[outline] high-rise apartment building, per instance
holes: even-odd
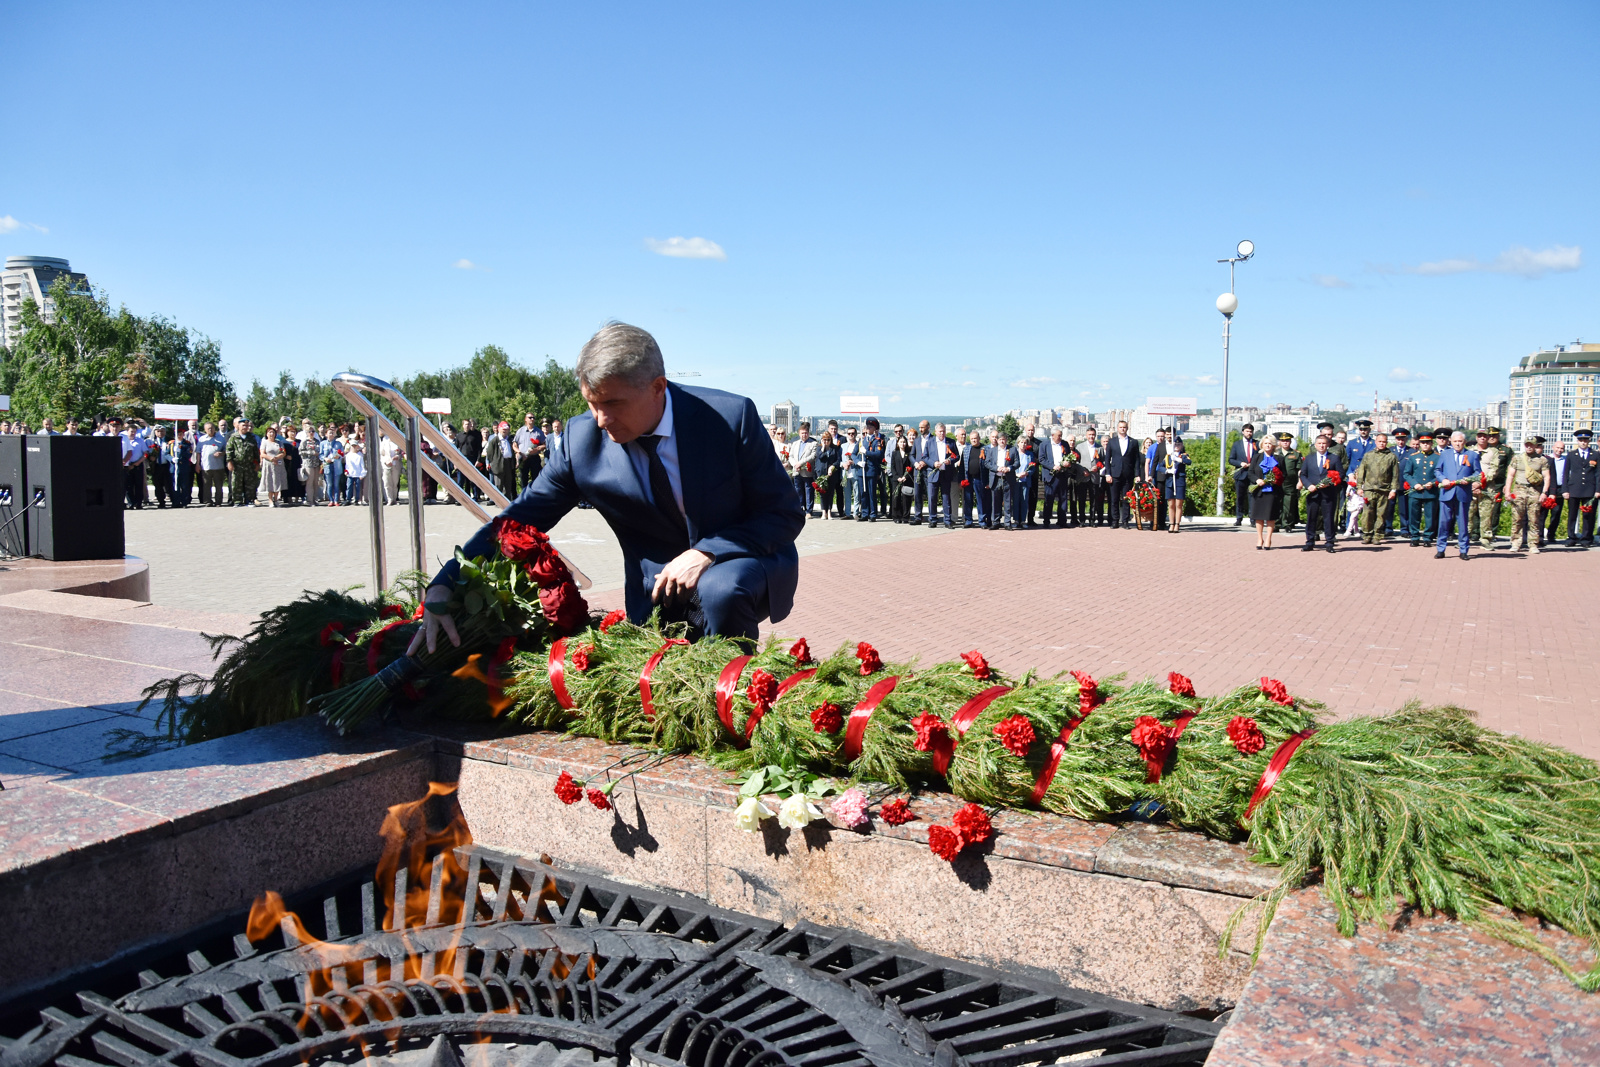
[[[771,422],[773,426],[791,434],[797,432],[800,420],[800,407],[792,401],[786,401],[772,405],[772,417]]]
[[[54,320],[55,307],[50,291],[57,279],[65,277],[74,289],[87,288],[86,275],[72,272],[67,259],[41,256],[9,256],[0,275],[0,343],[9,348],[21,334],[22,304],[28,299],[34,299],[47,323]]]
[[[1582,428],[1594,428],[1596,413],[1596,384],[1600,379],[1600,344],[1576,343],[1540,350],[1524,357],[1510,373],[1506,442],[1517,448],[1528,435],[1544,436],[1551,442],[1572,440],[1572,432]]]

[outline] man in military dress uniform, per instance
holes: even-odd
[[[1514,510],[1514,526],[1511,539],[1513,551],[1529,552],[1528,531],[1531,523],[1533,534],[1532,553],[1540,553],[1542,543],[1541,501],[1551,488],[1551,477],[1549,461],[1538,453],[1537,438],[1530,436],[1525,440],[1523,453],[1513,456],[1508,464],[1507,495]]]
[[[1388,447],[1387,434],[1380,433],[1375,436],[1372,448],[1365,453],[1352,477],[1367,501],[1360,517],[1363,544],[1378,545],[1383,538],[1381,519],[1387,503],[1395,498],[1399,482],[1398,463],[1394,454]]]
[[[235,419],[235,433],[230,435],[226,447],[227,468],[230,472],[230,493],[232,506],[254,506],[259,480],[259,440],[250,432],[251,422],[243,417]]]
[[[1594,546],[1595,509],[1597,490],[1600,490],[1600,455],[1590,445],[1593,433],[1587,427],[1575,431],[1576,447],[1567,454],[1566,474],[1560,489],[1568,509],[1566,547],[1575,547],[1581,543],[1585,548]]]
[[[1302,456],[1295,447],[1295,436],[1285,431],[1275,435],[1280,443],[1278,458],[1282,465],[1284,478],[1284,495],[1281,507],[1278,529],[1286,533],[1292,531],[1298,520],[1300,493],[1298,476],[1302,461]]]
[[[1431,536],[1437,525],[1437,504],[1438,496],[1436,466],[1437,459],[1432,450],[1432,435],[1422,428],[1418,433],[1418,450],[1407,456],[1401,465],[1404,522],[1402,531],[1414,548]]]

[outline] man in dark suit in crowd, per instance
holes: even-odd
[[[1330,474],[1340,473],[1335,457],[1329,452],[1329,438],[1324,435],[1316,439],[1313,452],[1306,456],[1300,468],[1299,482],[1306,508],[1306,540],[1302,551],[1312,551],[1319,532],[1326,538],[1326,551],[1335,552],[1336,500],[1345,493],[1342,485],[1332,484]]]
[[[1566,502],[1563,496],[1561,487],[1565,479],[1568,464],[1570,458],[1566,452],[1564,442],[1557,441],[1553,446],[1552,452],[1549,457],[1552,489],[1550,494],[1554,501],[1554,506],[1546,510],[1543,516],[1545,527],[1544,544],[1551,545],[1561,539],[1559,535],[1562,524],[1563,508]]]
[[[962,494],[962,519],[964,528],[982,527],[987,528],[990,522],[990,498],[985,461],[985,451],[980,433],[975,429],[969,433],[967,441],[961,446],[958,470]],[[974,520],[974,508],[976,512],[976,524]]]
[[[1049,528],[1053,509],[1057,515],[1056,525],[1060,527],[1068,524],[1068,503],[1072,489],[1072,470],[1076,465],[1076,451],[1063,441],[1061,428],[1051,430],[1050,439],[1041,446],[1039,457],[1039,472],[1042,507],[1042,525]]]
[[[1164,517],[1167,513],[1166,481],[1162,473],[1170,446],[1168,442],[1169,431],[1175,436],[1176,432],[1175,427],[1171,431],[1166,427],[1159,427],[1156,433],[1154,445],[1145,464],[1143,474],[1145,481],[1154,488],[1156,495],[1156,515]],[[1152,532],[1165,529],[1165,525],[1159,526],[1152,524]]]
[[[1031,428],[1024,428],[1014,448],[1016,458],[1015,521],[1018,528],[1036,528],[1035,509],[1038,475],[1038,454]]]
[[[1006,530],[1015,530],[1014,509],[1018,462],[1016,451],[1009,447],[1006,435],[1000,432],[996,438],[996,443],[986,449],[985,464],[988,474],[988,483],[991,496],[990,510],[991,522],[990,529],[999,529],[1003,523]]]
[[[797,495],[783,469],[752,400],[729,393],[668,383],[659,347],[648,332],[619,322],[603,327],[580,351],[575,374],[590,411],[569,421],[560,450],[552,450],[542,474],[501,515],[548,531],[581,500],[587,500],[611,527],[623,550],[627,617],[642,624],[659,604],[665,620],[688,622],[691,635],[716,634],[755,641],[761,619],[783,620],[791,609],[799,571],[794,542],[805,521]],[[459,569],[455,559],[444,565],[425,594],[425,625],[409,650],[435,646],[440,628],[455,640],[454,623],[445,612]],[[493,553],[494,525],[486,524],[461,548],[466,558]]]
[[[1565,547],[1572,548],[1580,544],[1587,548],[1593,547],[1594,541],[1596,495],[1600,492],[1600,453],[1591,448],[1592,431],[1582,427],[1573,434],[1577,444],[1568,454],[1561,491],[1567,510],[1567,527]]]
[[[1105,448],[1106,457],[1103,480],[1108,496],[1112,528],[1134,529],[1131,508],[1124,495],[1132,489],[1140,474],[1144,459],[1140,442],[1128,435],[1127,421],[1118,421],[1115,435],[1109,438]]]
[[[1083,524],[1096,526],[1105,525],[1107,487],[1103,478],[1106,456],[1104,445],[1098,440],[1096,427],[1090,426],[1083,442],[1078,444],[1079,460],[1082,472],[1074,499],[1074,518],[1081,518]]]
[[[1254,439],[1254,424],[1246,423],[1242,428],[1242,439],[1232,443],[1229,453],[1229,467],[1232,472],[1236,499],[1236,516],[1235,527],[1239,526],[1247,515],[1249,510],[1249,495],[1247,489],[1248,471],[1259,449]]]

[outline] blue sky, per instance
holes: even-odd
[[[1506,369],[1532,348],[1600,335],[1595,135],[1600,91],[1589,60],[1600,41],[1600,5],[1535,4],[574,5],[8,5],[1,41],[10,105],[0,146],[0,253],[65,255],[116,301],[214,335],[236,380],[359,369],[384,376],[457,364],[491,341],[525,362],[568,361],[599,324],[616,317],[654,331],[673,370],[699,372],[703,383],[828,414],[841,393],[879,394],[886,412],[983,413],[1019,406],[1136,404],[1151,394],[1220,398],[1222,256],[1249,237],[1259,254],[1240,268],[1231,399],[1366,406],[1372,393],[1464,406],[1504,393]]]

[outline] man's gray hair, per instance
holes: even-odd
[[[624,323],[613,321],[605,325],[585,344],[578,357],[576,375],[581,386],[593,390],[603,382],[617,380],[642,387],[665,375],[663,356],[655,339],[647,331]]]

